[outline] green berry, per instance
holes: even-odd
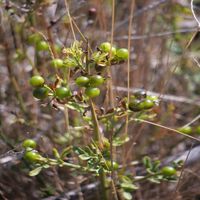
[[[128,49],[124,48],[121,48],[117,50],[116,55],[120,60],[127,60],[129,56],[129,54]]]
[[[49,93],[49,90],[47,88],[43,87],[37,87],[39,88],[35,88],[33,91],[33,96],[38,99],[43,99],[47,97]]]
[[[200,126],[197,126],[195,130],[196,134],[200,135]]]
[[[111,56],[110,54],[111,58],[114,58],[116,54],[116,48],[114,47],[112,47],[111,52]],[[110,53],[110,52],[109,51],[109,53]]]
[[[183,133],[186,134],[191,134],[192,132],[192,127],[190,126],[185,126],[180,128],[179,127],[178,131]]]
[[[45,41],[40,41],[36,43],[36,50],[39,51],[45,51],[49,50],[49,46],[47,42]]]
[[[166,166],[161,169],[161,173],[165,176],[172,176],[176,174],[176,169],[170,166]]]
[[[91,87],[96,87],[102,85],[104,82],[104,78],[102,76],[98,75],[94,75],[89,78],[89,83]]]
[[[64,65],[64,63],[62,59],[56,58],[58,59],[53,59],[50,64],[51,64],[51,66],[59,68],[62,68]]]
[[[34,149],[36,146],[36,142],[34,140],[30,139],[26,139],[26,141],[25,139],[22,145],[24,148],[30,148]]]
[[[37,34],[39,33],[35,33],[30,35],[29,34],[28,41],[30,44],[35,44],[39,42],[39,40],[40,42],[42,38],[41,35]]]
[[[34,87],[38,87],[43,86],[44,82],[45,82],[42,76],[37,75],[32,77],[31,76],[30,82],[29,80],[30,85]]]
[[[87,86],[87,85],[89,82],[89,78],[85,76],[81,76],[77,78],[76,81],[75,81],[78,86],[82,87]]]
[[[134,100],[130,102],[128,106],[131,111],[136,112],[142,111],[144,108],[144,104],[139,100]]]
[[[38,153],[37,152],[37,151],[32,150],[30,151],[26,151],[24,155],[24,157],[27,161],[31,162],[35,162],[39,160],[41,157],[42,156]]]
[[[111,45],[109,42],[103,42],[105,43],[101,43],[99,48],[104,52],[108,53],[109,51],[110,53]]]
[[[58,99],[63,99],[67,97],[71,96],[71,92],[69,88],[67,87],[58,87],[57,89],[56,87],[55,93],[56,97],[60,98]]]
[[[107,42],[104,42],[103,44],[102,42],[99,48],[102,49],[100,50],[106,53],[111,53],[111,57],[114,57],[116,54],[116,49],[113,45],[111,49],[111,43]]]
[[[151,100],[147,99],[143,101],[140,103],[140,106],[144,108],[145,109],[150,109],[154,106],[154,102]]]
[[[85,93],[88,97],[92,98],[96,97],[100,95],[100,91],[99,88],[94,88],[88,87],[90,88],[86,88]]]

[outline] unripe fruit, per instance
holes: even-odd
[[[145,109],[150,109],[154,106],[154,102],[148,99],[146,100],[145,100],[140,103],[142,105],[139,105]]]
[[[184,126],[186,127],[182,127],[178,129],[178,131],[183,133],[186,134],[191,134],[192,132],[192,127],[190,126]]]
[[[197,126],[195,130],[196,134],[200,135],[200,126]]]
[[[116,54],[116,49],[113,45],[111,49],[111,43],[107,42],[104,42],[103,44],[102,42],[99,48],[102,49],[100,50],[106,53],[111,53],[111,57],[114,57]]]
[[[103,52],[109,52],[111,48],[111,44],[108,42],[103,42],[105,43],[101,43],[99,47]]]
[[[114,58],[116,54],[116,48],[114,47],[112,47],[111,52],[107,52],[110,53],[111,58]]]
[[[26,151],[24,155],[24,157],[27,161],[31,162],[35,162],[39,160],[41,157],[42,156],[38,153],[37,152],[37,151],[32,150],[30,151]]]
[[[100,91],[99,88],[94,88],[88,87],[90,88],[86,88],[85,93],[88,97],[92,98],[96,97],[100,95]]]
[[[71,90],[70,92],[69,88],[65,87],[58,87],[57,89],[56,87],[55,93],[56,97],[60,98],[58,99],[63,99],[67,97],[71,96]]]
[[[104,78],[102,76],[98,75],[94,75],[89,78],[89,83],[91,87],[96,87],[102,85],[104,82]]]
[[[165,176],[172,176],[176,174],[176,169],[170,166],[166,166],[161,169],[161,173]]]
[[[116,55],[119,59],[123,60],[127,60],[129,56],[129,54],[128,49],[125,48],[121,48],[117,50]]]
[[[49,93],[49,90],[47,88],[43,87],[38,87],[34,89],[33,92],[33,96],[38,99],[43,99],[47,97]]]
[[[144,108],[144,106],[140,100],[133,100],[135,101],[131,101],[128,106],[129,109],[134,112],[138,112],[143,110]]]
[[[38,41],[40,42],[36,43],[36,50],[39,51],[45,51],[49,50],[49,46],[47,42],[45,41]]]
[[[56,58],[57,59],[53,59],[50,64],[50,65],[54,67],[61,68],[64,66],[64,63],[62,59]]]
[[[45,81],[44,80],[42,76],[37,75],[32,77],[31,78],[29,81],[30,85],[34,87],[39,87],[43,85]]]
[[[81,76],[77,78],[76,81],[75,81],[78,86],[83,87],[87,86],[87,85],[89,82],[89,78],[85,76]]]
[[[30,148],[34,149],[36,146],[36,142],[34,140],[30,139],[26,139],[26,141],[25,139],[22,145],[24,148]]]

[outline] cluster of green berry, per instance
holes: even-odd
[[[89,77],[85,76],[81,76],[77,77],[75,81],[78,86],[81,87],[85,87],[86,89],[85,88],[85,93],[88,97],[92,98],[96,97],[100,95],[100,89],[97,87],[100,86],[104,83],[105,79],[100,75],[93,75]]]
[[[38,75],[36,75],[32,77],[31,78],[29,81],[30,84],[33,88],[34,86],[33,95],[34,97],[38,99],[43,99],[47,97],[49,92],[49,89],[45,87],[44,82],[45,84],[45,81],[43,77]]]
[[[42,157],[35,149],[37,145],[35,141],[31,139],[28,139],[24,140],[24,141],[22,145],[25,149],[25,152],[24,157],[27,161],[31,162],[35,162],[39,161]]]
[[[81,43],[75,42],[71,48],[66,48],[63,50],[66,54],[65,59],[56,58],[52,60],[50,64],[54,67],[60,69],[64,69],[68,67],[73,67],[75,73],[77,73],[77,69],[80,70],[80,76],[74,77],[76,85],[81,88],[85,88],[84,92],[85,92],[86,97],[92,98],[96,97],[100,95],[100,91],[99,87],[104,83],[106,79],[99,72],[97,73],[93,71],[91,75],[88,69],[90,67],[92,71],[92,66],[101,64],[103,62],[107,66],[111,64],[110,61],[124,61],[128,58],[129,54],[127,49],[123,48],[116,49],[116,48],[111,46],[110,42],[104,42],[99,46],[97,51],[93,52],[90,58],[86,59],[87,55],[84,52],[81,47]],[[44,78],[39,75],[35,75],[30,80],[30,85],[34,87],[33,96],[38,99],[44,99],[48,96],[53,96],[59,99],[64,99],[72,96],[72,92],[65,83],[63,87],[63,80],[59,86],[60,87],[52,88],[45,84]],[[36,45],[36,51],[38,46],[42,41],[40,35],[34,34],[28,39]],[[59,77],[60,80],[63,78]]]
[[[147,95],[146,92],[143,91],[140,91],[136,92],[132,97],[131,95],[130,101],[128,107],[131,111],[135,112],[139,112],[144,110],[148,110],[152,108],[156,105],[158,104],[158,98],[157,96]]]
[[[110,58],[113,60],[127,60],[129,56],[128,49],[124,48],[117,48],[113,46],[110,46],[112,45],[108,42],[103,42],[105,43],[101,43],[101,45],[99,47],[100,51],[110,54]]]
[[[33,94],[34,97],[38,99],[45,99],[48,95],[52,95],[57,98],[62,99],[66,98],[71,96],[71,92],[69,88],[65,86],[60,86],[58,87],[53,91],[47,86],[44,84],[45,82],[43,77],[39,75],[34,75],[36,76],[31,77],[30,81],[30,85],[34,87]],[[92,75],[94,76],[90,76],[89,78],[85,76],[80,76],[75,80],[76,84],[80,87],[86,87],[85,92],[86,96],[93,98],[100,95],[100,89],[98,88],[97,87],[104,83],[104,79],[102,76],[98,75]]]
[[[34,97],[38,99],[44,99],[48,96],[53,96],[60,99],[65,99],[63,98],[69,97],[71,96],[71,92],[69,88],[65,86],[60,86],[55,88],[54,90],[50,88],[46,85],[43,77],[39,75],[34,75],[36,76],[31,77],[30,82],[29,80],[30,85],[34,87],[33,94]]]

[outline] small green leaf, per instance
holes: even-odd
[[[132,183],[132,180],[127,176],[121,176],[121,182],[128,183]]]
[[[156,172],[159,170],[160,165],[160,161],[158,160],[154,162],[152,168],[153,171]]]
[[[120,146],[129,141],[129,137],[128,136],[126,137],[115,137],[113,141],[113,146]]]
[[[74,110],[80,113],[83,113],[85,109],[87,106],[83,104],[72,102],[68,102],[66,105],[69,109]]]
[[[89,160],[91,157],[90,156],[86,154],[81,154],[83,155],[79,155],[79,158],[82,160]]]
[[[74,152],[79,155],[87,153],[82,149],[83,148],[78,147],[73,147]]]
[[[71,146],[66,148],[62,151],[61,155],[60,155],[62,159],[66,157],[71,151],[72,147],[71,149]]]
[[[121,187],[125,190],[131,191],[139,189],[138,188],[138,187],[132,183],[121,183]]]
[[[53,156],[54,154],[55,158],[60,159],[60,156],[58,151],[56,150],[58,149],[53,148]]]
[[[38,175],[41,171],[43,167],[39,167],[37,168],[36,168],[33,170],[29,172],[29,176],[34,176]]]
[[[159,180],[155,178],[149,178],[148,180],[153,183],[160,184],[160,180]]]
[[[147,168],[146,170],[148,173],[154,175],[152,174],[156,174],[154,173],[156,172],[152,171],[152,168]]]
[[[50,165],[46,164],[45,163],[42,167],[46,169],[50,167]]]
[[[128,200],[132,200],[132,196],[131,193],[123,191],[122,194],[124,198],[124,199]]]
[[[151,170],[152,166],[152,162],[150,157],[146,156],[143,158],[143,163],[146,168],[150,168]]]

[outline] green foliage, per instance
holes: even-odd
[[[39,99],[47,99],[47,97],[57,105],[61,106],[79,114],[80,118],[77,122],[78,126],[70,123],[66,134],[55,136],[54,141],[59,144],[66,145],[61,153],[54,147],[52,153],[53,158],[43,156],[32,150],[28,151],[26,150],[24,158],[30,162],[32,169],[29,175],[34,176],[38,175],[42,169],[46,169],[53,166],[64,167],[68,167],[80,173],[89,173],[95,176],[103,176],[106,182],[114,171],[118,176],[117,185],[123,198],[127,200],[132,199],[132,193],[139,188],[138,181],[148,180],[155,183],[159,183],[162,181],[170,181],[176,179],[176,173],[167,174],[166,170],[160,168],[160,161],[153,161],[148,157],[143,157],[143,163],[146,170],[146,174],[142,176],[127,175],[126,171],[121,169],[120,164],[112,158],[111,151],[114,148],[120,148],[130,141],[129,135],[120,135],[126,125],[125,120],[128,119],[127,124],[133,120],[139,123],[139,119],[154,119],[156,115],[153,108],[159,104],[158,97],[148,95],[142,91],[137,92],[132,95],[128,104],[127,97],[119,99],[114,108],[109,109],[105,108],[98,108],[94,103],[93,98],[101,95],[102,85],[107,83],[108,79],[104,74],[105,69],[128,59],[129,55],[128,49],[111,47],[110,42],[102,43],[96,51],[92,52],[88,48],[85,52],[82,42],[75,41],[69,48],[63,48],[64,59],[57,58],[52,60],[51,63],[60,73],[55,74],[54,82],[50,83],[42,77],[32,77],[30,84],[34,87],[33,96]],[[79,145],[71,146],[72,141],[77,140],[86,132],[95,134],[89,138],[86,145]],[[79,164],[75,164],[68,160],[74,154]],[[40,41],[36,38],[31,40],[36,44],[36,50]],[[102,134],[101,132],[112,134],[112,138]],[[176,172],[177,167],[173,168]],[[27,145],[22,145],[26,148]],[[30,144],[28,147],[32,147]]]
[[[147,180],[151,181],[149,182],[158,183],[158,184],[162,181],[175,181],[177,178],[176,174],[177,174],[176,168],[181,167],[178,165],[174,165],[174,167],[169,166],[165,166],[161,168],[160,160],[152,161],[150,157],[146,156],[143,159],[143,163],[146,169],[147,173]]]

